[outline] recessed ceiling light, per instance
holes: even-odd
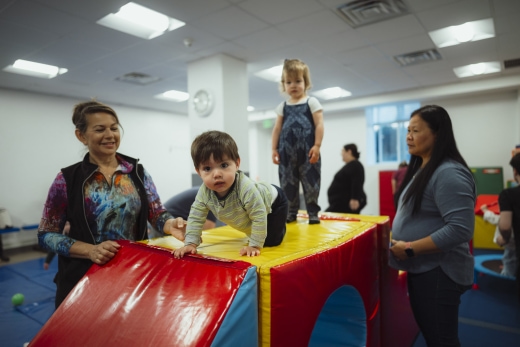
[[[255,75],[261,78],[274,82],[280,82],[281,80],[282,73],[283,69],[283,65],[279,65],[264,70],[258,71],[260,72],[255,73]]]
[[[155,98],[164,100],[177,102],[181,102],[185,101],[189,99],[189,94],[185,92],[175,90],[171,90],[157,95],[155,95]]]
[[[247,111],[250,112],[254,111],[256,109],[252,106],[247,106]]]
[[[132,2],[120,7],[120,10],[116,13],[111,13],[97,21],[98,24],[142,38],[147,39],[152,39],[165,33],[165,32],[174,30],[185,25],[185,23],[181,21]]]
[[[3,69],[4,71],[14,73],[26,75],[35,77],[44,78],[50,79],[67,72],[68,70],[64,68],[58,68],[60,67],[44,64],[19,59],[12,65],[7,66]]]
[[[471,64],[459,67],[453,69],[458,78],[462,78],[474,76],[479,75],[500,72],[501,70],[501,64],[497,60],[493,62],[484,62],[473,64]]]
[[[456,40],[462,43],[470,41],[474,38],[475,34],[475,32],[471,23],[464,23],[464,24],[456,26],[452,26],[451,29],[452,33]]]
[[[437,47],[442,48],[457,45],[464,42],[477,41],[489,38],[495,37],[494,23],[492,18],[463,23],[460,25],[452,26],[436,30],[429,32],[429,35]]]
[[[339,87],[332,87],[313,92],[312,94],[317,97],[324,100],[328,100],[333,99],[347,97],[352,95],[352,93]]]

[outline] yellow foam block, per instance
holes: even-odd
[[[476,214],[475,219],[475,224],[473,242],[473,248],[491,249],[502,250],[504,249],[493,242],[494,233],[495,233],[496,226],[490,223],[485,221],[482,216]]]
[[[271,266],[279,264],[315,253],[334,244],[338,244],[356,236],[374,225],[376,220],[381,219],[362,216],[362,221],[339,221],[327,220],[315,225],[309,225],[306,219],[299,219],[294,223],[287,224],[287,230],[286,235],[281,245],[274,247],[267,247],[263,248],[260,255],[255,257],[240,256],[239,252],[242,247],[247,244],[247,235],[228,226],[203,231],[202,236],[203,243],[197,249],[197,254],[226,258],[226,259],[247,261],[258,267],[269,264]],[[142,241],[147,244],[174,250],[181,247],[185,244],[171,236]]]

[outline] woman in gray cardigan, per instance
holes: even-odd
[[[458,313],[461,295],[470,288],[473,282],[474,259],[470,251],[469,243],[472,238],[474,229],[474,210],[476,191],[474,180],[470,170],[457,148],[449,115],[441,106],[429,105],[412,112],[406,139],[411,157],[407,173],[401,186],[397,193],[398,208],[393,223],[390,266],[397,269],[407,271],[408,290],[412,309],[416,321],[429,347],[434,346],[460,346],[458,335]]]

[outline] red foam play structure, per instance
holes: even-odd
[[[378,347],[411,346],[418,332],[407,297],[406,274],[388,267],[390,226],[388,217],[332,214],[325,215],[320,225],[310,225],[302,218],[288,226],[286,237],[280,246],[264,248],[258,257],[240,257],[237,250],[241,248],[243,234],[229,227],[205,231],[203,238],[206,242],[199,250],[199,254],[178,259],[172,256],[169,242],[179,242],[172,237],[159,238],[149,244],[118,241],[123,245],[115,258],[103,266],[93,265],[87,273],[31,342],[28,347],[65,346],[267,346],[271,347],[340,345]]]
[[[93,265],[89,271],[30,343],[31,347],[40,346],[209,346],[214,339],[251,265],[242,261],[218,262],[198,257],[188,257],[182,260],[175,259],[166,251],[124,241],[118,241],[122,246],[116,257],[104,266]]]

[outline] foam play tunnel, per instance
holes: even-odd
[[[236,260],[243,259],[257,266],[258,277],[260,346],[323,346],[346,345],[341,342],[349,339],[347,346],[380,346],[380,303],[379,299],[380,281],[378,226],[374,221],[389,222],[387,217],[374,217],[364,221],[357,217],[357,221],[324,220],[318,225],[309,225],[306,219],[300,219],[295,223],[288,224],[286,237],[280,246],[263,249],[260,256],[248,258],[240,257],[238,252],[247,240],[243,234],[229,227],[224,227],[204,232],[202,238],[204,242],[199,248],[199,254]],[[152,240],[150,244],[173,249],[183,245],[171,237]],[[347,311],[330,310],[334,307],[338,307],[337,302],[352,304]],[[333,335],[328,330],[332,326],[337,327]],[[324,324],[329,320],[333,324]]]
[[[416,325],[404,326],[400,323],[413,322],[402,280],[397,271],[388,269],[387,260],[389,234],[388,217],[357,216],[356,220],[324,219],[319,225],[310,225],[302,218],[288,225],[286,237],[280,246],[264,248],[258,257],[240,257],[239,250],[247,241],[245,235],[227,226],[202,232],[204,243],[199,246],[197,255],[175,260],[170,251],[183,245],[172,237],[159,238],[143,243],[126,242],[116,257],[104,266],[94,265],[32,341],[29,347],[56,345],[90,346],[115,344],[129,346],[326,346],[410,346],[417,332]],[[399,309],[399,320],[395,316],[394,309]]]

